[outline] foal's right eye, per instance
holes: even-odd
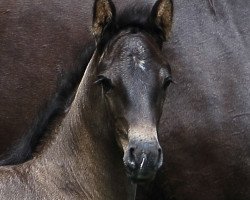
[[[102,75],[100,75],[99,74],[98,79],[99,80],[95,81],[95,84],[99,84],[102,85],[103,88],[105,92],[107,92],[111,90],[112,88],[113,90],[113,85],[111,81],[112,80]]]

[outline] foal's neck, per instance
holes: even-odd
[[[42,155],[46,160],[50,157],[53,159],[62,160],[63,163],[67,159],[78,159],[78,157],[82,157],[82,153],[89,151],[95,151],[94,146],[98,141],[97,134],[98,130],[102,130],[102,134],[109,131],[101,125],[107,123],[99,123],[101,119],[99,113],[104,113],[103,105],[99,104],[97,99],[101,97],[100,96],[97,91],[92,90],[93,84],[93,73],[94,69],[90,69],[93,64],[93,58],[92,58],[86,70],[85,74],[80,83],[78,87],[74,98],[72,102],[64,116],[56,122],[51,134],[48,134],[53,138],[48,138],[47,143],[43,149]],[[83,159],[79,159],[77,164],[80,164]],[[62,155],[64,157],[58,157],[58,155]],[[73,154],[76,157],[72,157]],[[85,162],[82,163],[86,164]]]
[[[93,73],[88,65],[87,70],[78,88],[74,99],[70,107],[60,123],[56,126],[51,135],[53,137],[43,149],[41,156],[35,158],[32,165],[32,169],[37,173],[54,183],[62,185],[67,189],[67,184],[72,185],[71,189],[78,193],[83,193],[83,199],[126,199],[127,189],[127,180],[122,163],[122,157],[114,141],[111,136],[111,131],[108,127],[104,117],[105,113],[104,107],[102,104],[100,92],[97,87],[93,86]],[[86,189],[93,197],[85,196]],[[119,195],[123,194],[124,198]]]

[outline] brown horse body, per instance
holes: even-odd
[[[143,191],[149,199],[183,199],[216,200],[231,199],[244,200],[250,198],[249,189],[250,184],[249,149],[249,120],[249,58],[250,52],[249,1],[245,0],[238,2],[222,0],[218,2],[208,1],[176,1],[174,3],[174,25],[170,44],[165,47],[167,56],[172,68],[174,80],[178,83],[169,88],[169,97],[166,102],[161,122],[159,139],[166,157],[162,170],[153,185],[153,193]],[[60,69],[71,66],[81,48],[82,44],[91,37],[81,25],[83,18],[88,19],[90,2],[63,1],[59,4],[50,1],[43,4],[54,6],[55,11],[50,15],[49,9],[35,13],[33,9],[29,9],[29,12],[34,14],[24,16],[23,24],[17,23],[18,15],[13,10],[19,10],[19,14],[27,8],[34,8],[41,9],[36,3],[31,3],[21,7],[9,4],[0,7],[6,9],[0,12],[3,17],[0,25],[7,28],[1,29],[1,45],[5,48],[1,48],[1,93],[1,142],[7,146],[10,144],[7,139],[17,137],[29,128],[29,123],[36,114],[39,106],[45,102],[39,97],[43,95],[45,100],[53,92],[58,72],[56,66]],[[19,172],[18,167],[3,168],[2,174],[9,178],[2,184],[17,183],[34,180],[34,177],[26,177],[18,176]],[[42,157],[35,161],[31,161],[26,164],[36,170],[37,161],[43,162]],[[72,11],[67,15],[60,14],[63,10],[65,11],[72,7]],[[105,177],[104,185],[113,184],[110,179]],[[32,23],[48,27],[42,29],[40,26],[24,26]],[[55,50],[48,55],[50,47],[45,45],[49,43]],[[12,69],[13,63],[19,63],[20,68]],[[18,25],[23,32],[17,36]],[[40,33],[43,41],[35,40]],[[46,176],[41,176],[40,182],[45,181]],[[96,191],[105,193],[100,186]],[[27,69],[30,75],[23,73],[23,69]],[[40,76],[39,69],[47,75]],[[115,179],[115,184],[117,187],[120,179]],[[47,23],[41,23],[39,19],[44,19]],[[87,27],[91,20],[86,20]],[[63,21],[64,27],[58,26]],[[41,190],[46,187],[41,183]],[[46,34],[42,34],[40,30],[44,30]],[[31,190],[26,187],[27,194]],[[100,162],[107,162],[104,158]],[[113,199],[110,195],[106,199]],[[147,199],[143,195],[140,199]],[[64,24],[67,18],[69,23]],[[22,43],[24,37],[27,41]],[[21,87],[24,92],[19,92]],[[55,182],[55,187],[60,188]],[[45,40],[46,36],[51,40]],[[8,80],[14,80],[13,84]],[[91,187],[90,183],[85,187]],[[9,59],[14,56],[15,60]],[[63,184],[68,181],[62,180]],[[42,167],[43,173],[46,169]],[[47,20],[46,16],[51,16]],[[37,30],[33,27],[41,28]],[[20,48],[18,44],[23,44]],[[109,192],[113,190],[111,186]],[[25,196],[16,196],[21,198]]]
[[[157,182],[158,191],[164,191],[163,199],[190,200],[241,200],[250,199],[250,165],[249,161],[250,153],[250,75],[250,4],[249,0],[235,1],[231,0],[209,1],[175,1],[174,3],[174,18],[172,37],[166,49],[166,55],[170,64],[175,83],[177,84],[169,86],[168,95],[160,125],[159,140],[163,146],[164,154],[166,158]]]
[[[1,68],[0,85],[0,92],[1,96],[0,105],[0,151],[2,152],[16,140],[27,132],[38,112],[40,108],[55,91],[58,79],[63,71],[67,71],[74,67],[79,65],[79,57],[86,43],[90,40],[91,36],[89,29],[83,27],[90,27],[92,15],[91,11],[92,1],[72,1],[68,0],[57,2],[59,1],[1,1],[0,6],[0,27],[1,25],[0,34],[0,51],[1,57],[0,62]]]

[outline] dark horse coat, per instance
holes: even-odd
[[[161,122],[159,139],[163,147],[165,158],[163,167],[147,196],[151,199],[194,199],[204,200],[231,199],[244,200],[250,198],[249,134],[250,130],[249,114],[250,110],[250,33],[250,2],[246,0],[239,1],[229,0],[214,1],[210,0],[202,1],[194,0],[190,1],[174,0],[174,22],[173,29],[169,44],[165,46],[166,55],[172,68],[172,73],[176,84],[169,87]],[[55,90],[56,81],[62,69],[67,70],[75,65],[79,64],[78,56],[82,50],[83,45],[91,39],[89,30],[91,19],[91,3],[84,1],[53,1],[43,1],[43,3],[30,1],[1,2],[0,39],[1,66],[0,85],[1,98],[0,107],[0,124],[1,146],[3,151],[15,139],[26,132],[39,108]],[[121,7],[129,2],[120,3],[115,1]]]
[[[229,0],[209,1],[200,1],[194,0],[190,1],[174,0],[174,21],[171,41],[166,47],[166,55],[171,66],[174,79],[177,84],[170,86],[168,92],[169,96],[165,104],[159,138],[164,147],[165,161],[157,183],[160,188],[169,199],[188,200],[204,200],[233,199],[242,200],[250,198],[250,165],[249,161],[250,151],[250,25],[250,1],[246,0],[238,1]]]

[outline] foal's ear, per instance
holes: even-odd
[[[161,30],[163,34],[164,40],[166,40],[170,34],[172,26],[173,11],[173,7],[172,0],[158,0],[153,7],[151,13],[151,18],[154,24]]]
[[[95,35],[96,40],[99,40],[102,34],[107,27],[111,26],[115,19],[116,11],[115,7],[112,1],[110,0],[95,0],[93,10],[93,15],[92,30],[94,37]]]

